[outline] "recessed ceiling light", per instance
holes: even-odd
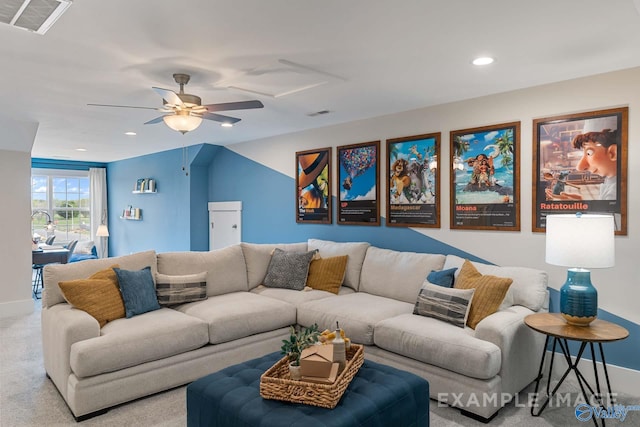
[[[477,57],[479,58],[476,58],[471,62],[475,65],[479,65],[477,66],[484,65],[488,65],[494,62],[494,58],[490,57]]]
[[[74,150],[81,152],[85,152],[88,150],[84,148],[77,148]]]
[[[126,132],[125,131],[125,135],[131,136],[135,136],[137,135],[136,132],[130,131]]]
[[[220,126],[225,127],[233,127],[233,124],[231,123],[225,122],[220,124],[222,125]]]

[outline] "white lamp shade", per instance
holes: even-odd
[[[557,214],[546,216],[546,254],[545,261],[549,264],[570,267],[587,268],[606,268],[615,266],[615,228],[613,215],[587,214]]]
[[[109,232],[107,226],[103,224],[99,225],[96,231],[96,236],[99,237],[107,237],[109,236]]]
[[[163,120],[168,127],[176,131],[184,133],[194,130],[199,127],[202,122],[202,117],[195,116],[186,114],[174,114],[172,115],[167,115],[163,116]]]

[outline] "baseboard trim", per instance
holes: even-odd
[[[30,314],[34,312],[34,300],[30,298],[28,299],[8,302],[0,303],[0,318],[5,318]]]
[[[614,365],[607,363],[607,369],[613,394],[614,393],[635,396],[639,396],[637,384],[640,382],[640,371]],[[553,377],[552,381],[557,381],[567,368],[567,364],[562,353],[556,353],[554,362]],[[582,358],[579,364],[580,371],[589,382],[591,384],[595,384],[595,380],[593,372],[593,363],[591,359]],[[606,392],[606,383],[604,379],[604,373],[601,361],[596,363],[603,393]],[[548,368],[552,351],[548,351],[545,360],[545,367],[543,373],[545,377],[548,373]],[[575,381],[575,374],[570,373],[567,379]],[[605,350],[605,358],[606,356],[606,347]]]

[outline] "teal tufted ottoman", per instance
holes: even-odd
[[[263,399],[259,394],[260,376],[281,358],[280,353],[272,353],[262,357],[229,367],[191,383],[187,388],[187,423],[188,427],[205,426],[231,427],[286,426],[315,427],[333,426],[420,427],[429,426],[429,385],[427,381],[411,373],[366,360],[334,409],[327,409],[313,406]]]

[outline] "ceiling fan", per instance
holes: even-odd
[[[265,106],[258,100],[232,102],[202,105],[200,96],[184,93],[184,86],[190,81],[190,75],[176,72],[173,76],[180,87],[179,93],[166,89],[154,87],[151,88],[163,98],[163,106],[158,108],[120,105],[94,104],[86,104],[92,106],[147,109],[168,113],[143,124],[154,124],[164,121],[167,126],[183,134],[196,129],[204,119],[220,122],[224,126],[231,126],[242,119],[213,113],[219,111],[224,111],[261,108]]]

